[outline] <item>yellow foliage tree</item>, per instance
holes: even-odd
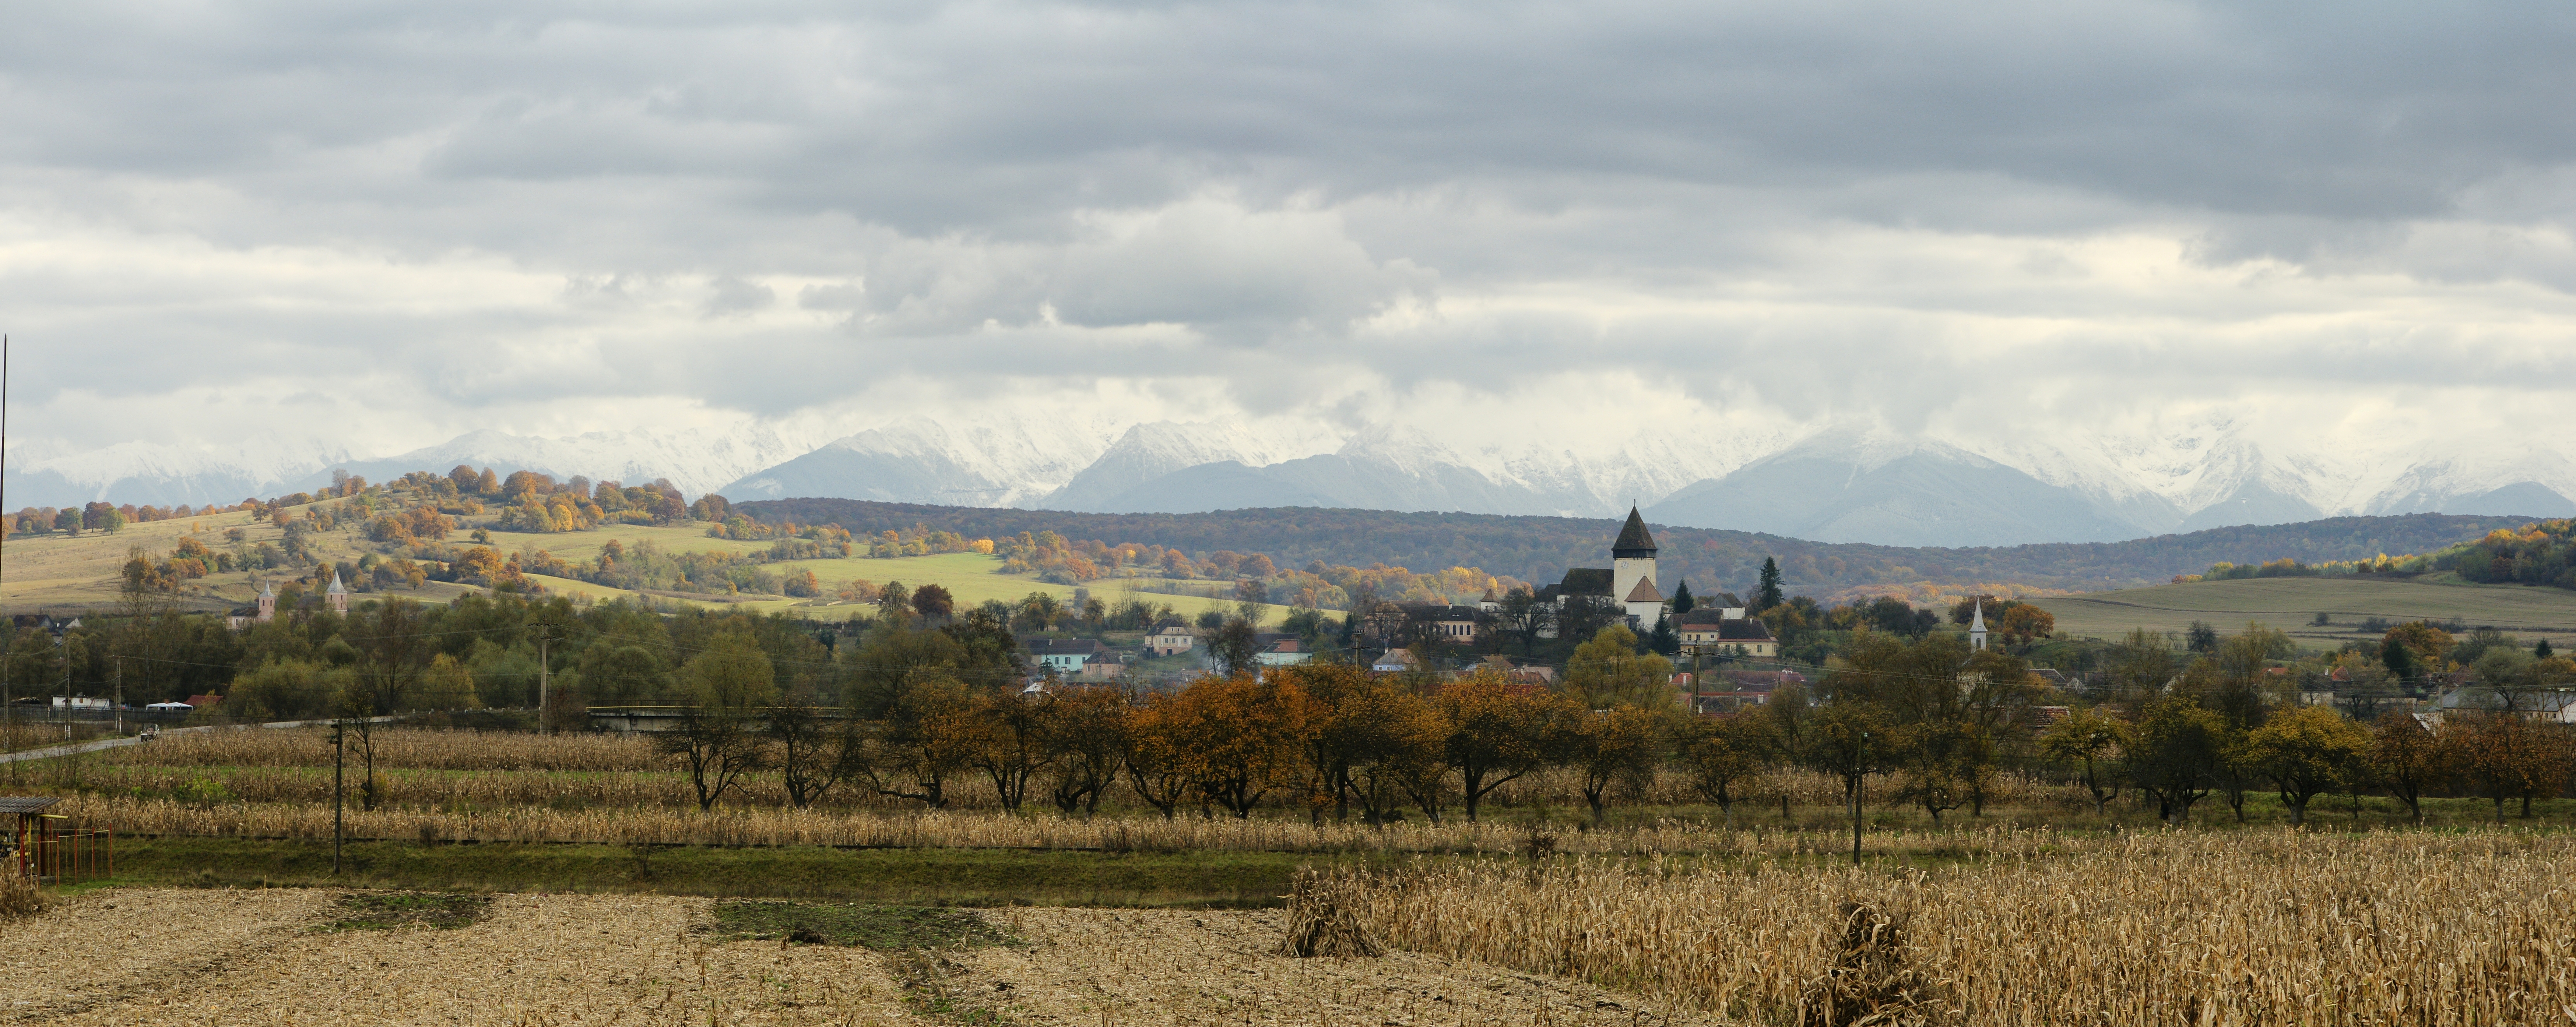
[[[1565,669],[1564,693],[1587,709],[1608,709],[1625,705],[1661,709],[1677,708],[1680,695],[1671,683],[1672,667],[1662,655],[1636,652],[1637,638],[1626,626],[1615,624],[1602,628],[1591,640],[1577,645]]]

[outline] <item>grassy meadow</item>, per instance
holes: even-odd
[[[2379,618],[2391,622],[2456,619],[2469,626],[2493,626],[2525,637],[2576,636],[2576,592],[2535,586],[2479,585],[2433,579],[2273,578],[2189,583],[2030,600],[2055,617],[2058,637],[2116,639],[2135,628],[2177,633],[2202,620],[2229,634],[2253,620],[2289,632],[2302,646],[2331,649],[2358,637],[2364,619]],[[2329,615],[2330,624],[2318,627],[2311,622],[2320,611]]]
[[[232,547],[223,534],[234,527],[246,532],[245,546],[282,544],[283,530],[246,512],[235,512],[127,525],[116,533],[85,531],[77,536],[20,534],[8,537],[0,557],[0,613],[67,612],[111,607],[117,602],[121,571],[131,548],[139,546],[156,557],[166,555],[183,536],[193,534],[210,549],[226,550]],[[183,608],[212,611],[250,604],[257,595],[261,573],[241,571],[215,574],[185,584],[178,597]],[[329,560],[353,560],[370,549],[359,532],[340,530],[314,535],[310,543],[317,554]],[[444,602],[479,588],[433,581],[417,592],[402,593],[427,602]],[[283,579],[287,572],[269,570],[265,576]]]
[[[120,571],[132,546],[161,556],[192,532],[211,549],[226,550],[225,530],[239,528],[248,533],[244,545],[281,544],[284,531],[243,511],[129,525],[116,533],[84,532],[77,537],[17,535],[7,539],[0,576],[0,613],[65,612],[112,607],[117,600]],[[1037,581],[1033,576],[1003,574],[1001,559],[970,552],[889,559],[854,558],[787,561],[774,566],[781,571],[810,568],[824,587],[822,598],[654,592],[654,602],[796,614],[826,620],[839,620],[856,610],[834,597],[841,585],[856,580],[942,585],[965,607],[992,600],[1016,603],[1034,591],[1051,593],[1061,602],[1071,601],[1074,587]],[[510,553],[541,549],[571,563],[592,562],[611,539],[629,548],[648,542],[666,552],[754,553],[768,550],[770,542],[709,538],[703,525],[662,526],[615,524],[593,530],[555,534],[492,533],[492,547]],[[1115,605],[1132,590],[1149,604],[1169,604],[1188,618],[1208,609],[1234,610],[1230,599],[1140,591],[1147,588],[1226,589],[1229,583],[1140,578],[1097,580],[1086,585],[1093,597]],[[262,576],[283,578],[286,571],[216,573],[187,584],[179,599],[189,609],[218,610],[251,603]],[[324,559],[353,561],[379,549],[366,541],[358,525],[312,535],[309,545]],[[532,576],[552,593],[601,601],[644,598],[635,592],[566,578]],[[386,594],[442,603],[480,588],[433,581],[418,591],[398,589]],[[449,542],[463,546],[488,517],[464,517]],[[1266,606],[1265,622],[1277,624],[1288,608]]]

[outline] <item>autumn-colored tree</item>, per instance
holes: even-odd
[[[470,465],[459,464],[449,472],[448,478],[457,492],[467,494],[475,493],[480,491],[481,478]]]
[[[1441,800],[1439,779],[1445,777],[1444,727],[1432,706],[1392,677],[1378,677],[1350,664],[1322,664],[1273,671],[1279,706],[1296,720],[1297,779],[1311,815],[1319,819],[1324,806],[1334,806],[1336,819],[1346,817],[1352,800],[1358,800],[1365,823],[1386,824],[1406,798],[1424,804],[1426,814],[1437,820]]]
[[[2055,628],[2054,616],[2032,604],[2017,604],[2004,614],[1999,625],[2000,633],[2004,642],[2009,645],[2018,645],[2051,637]]]
[[[810,569],[796,568],[790,570],[783,579],[782,586],[783,593],[788,596],[809,598],[819,596],[821,592],[818,576]]]
[[[1600,629],[1590,640],[1577,645],[1567,662],[1562,691],[1586,709],[1598,710],[1624,706],[1636,706],[1659,710],[1679,708],[1680,694],[1671,683],[1672,665],[1660,655],[1637,653],[1637,638],[1626,626],[1614,624]]]
[[[915,612],[925,619],[935,622],[947,620],[955,614],[955,603],[950,591],[943,586],[933,583],[920,586],[911,593],[910,602]],[[808,572],[809,581],[812,575]]]
[[[462,552],[452,566],[454,578],[458,581],[472,584],[491,585],[503,579],[506,574],[504,561],[499,551],[487,546],[474,546]]]
[[[2074,768],[2078,779],[2095,803],[2097,816],[2102,814],[2109,799],[2116,798],[2120,790],[2111,766],[2131,742],[2131,732],[2126,724],[2090,710],[2073,710],[2041,734],[2039,749],[2044,758]]]
[[[1571,734],[1563,742],[1567,761],[1579,774],[1578,783],[1596,826],[1605,823],[1608,804],[1616,798],[1641,794],[1651,779],[1665,747],[1663,740],[1664,718],[1657,710],[1627,703],[1606,709],[1588,709],[1572,719]]]
[[[1488,667],[1445,684],[1434,699],[1447,733],[1443,749],[1447,764],[1459,773],[1461,798],[1469,822],[1477,821],[1480,803],[1499,787],[1547,765],[1547,743],[1553,722],[1568,715],[1569,705],[1540,687],[1511,683],[1502,673]]]
[[[1360,801],[1365,822],[1382,825],[1396,819],[1398,805],[1409,800],[1435,825],[1441,823],[1451,793],[1446,756],[1447,725],[1435,705],[1392,677],[1373,677],[1354,673],[1352,689],[1343,693],[1330,721],[1318,727],[1342,730],[1352,760],[1345,768],[1344,782]]]
[[[2504,802],[2519,798],[2523,818],[2530,818],[2533,798],[2555,794],[2565,775],[2568,749],[2563,727],[2541,723],[2510,713],[2457,715],[2457,727],[2452,728],[2458,745],[2460,778],[2479,795],[2493,800],[2496,821],[2502,822]]]
[[[1740,798],[1743,785],[1767,770],[1772,747],[1762,720],[1749,714],[1707,719],[1695,719],[1679,735],[1678,758],[1695,791],[1706,800],[1719,804],[1727,827],[1732,828],[1732,805]]]
[[[953,776],[973,766],[982,732],[972,713],[972,701],[966,686],[934,668],[917,671],[888,709],[876,743],[855,769],[878,795],[921,802],[933,809],[945,808],[951,800],[945,788]]]
[[[1192,797],[1197,779],[1196,755],[1191,748],[1181,696],[1174,693],[1156,693],[1127,718],[1126,746],[1122,756],[1127,780],[1137,795],[1168,819],[1174,818],[1178,805]]]
[[[129,547],[128,557],[122,568],[119,584],[120,606],[128,617],[145,616],[155,612],[168,601],[165,595],[175,584],[140,546]]]
[[[500,482],[493,469],[487,467],[482,469],[477,477],[475,486],[472,491],[480,495],[493,496],[500,494]]]
[[[2422,822],[2420,799],[2426,790],[2440,786],[2458,773],[2458,750],[2451,740],[2435,733],[2408,711],[2391,711],[2380,716],[2374,725],[2366,762],[2369,778],[2408,806],[2411,820]]]
[[[2449,632],[2428,622],[2419,620],[2393,626],[2383,635],[2383,644],[2393,643],[2405,647],[2418,664],[2428,669],[2440,670],[2456,642]]]
[[[1093,814],[1103,793],[1118,780],[1123,761],[1131,745],[1130,728],[1131,707],[1125,696],[1109,688],[1072,688],[1059,695],[1048,710],[1049,780],[1051,798],[1061,812]]]
[[[2308,804],[2315,795],[2353,784],[2364,771],[2364,761],[2373,741],[2370,733],[2327,706],[2312,705],[2293,708],[2274,714],[2246,737],[2245,759],[2274,784],[2295,825],[2302,824]]]
[[[976,696],[964,712],[964,723],[973,732],[968,761],[992,782],[998,799],[1006,812],[1018,813],[1034,778],[1056,759],[1053,741],[1054,697],[1043,694],[1029,695],[1011,692],[987,692]]]
[[[1300,738],[1304,732],[1304,703],[1287,701],[1281,689],[1247,678],[1204,677],[1186,686],[1168,712],[1172,736],[1182,745],[1196,791],[1203,800],[1221,807],[1241,819],[1246,817],[1275,788],[1298,780]]]
[[[405,520],[385,514],[374,519],[367,526],[366,537],[373,542],[398,545],[409,545],[415,540]]]

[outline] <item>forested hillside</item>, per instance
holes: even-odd
[[[2257,563],[2286,558],[2308,563],[2430,552],[2528,521],[2518,517],[2417,514],[2400,516],[2336,518],[2296,524],[2234,527],[2128,541],[1946,549],[1822,543],[1745,532],[1656,526],[1665,582],[1688,580],[1696,591],[1747,590],[1765,557],[1777,557],[1791,590],[1821,597],[1864,586],[1889,591],[1913,585],[2010,585],[2039,590],[2094,591],[2159,583],[2224,562]],[[1201,552],[1220,550],[1265,554],[1283,568],[1317,562],[1362,566],[1380,562],[1419,570],[1465,566],[1536,582],[1553,582],[1570,566],[1604,566],[1617,521],[1597,519],[1305,508],[1250,509],[1191,514],[1093,514],[1027,509],[955,507],[832,499],[794,499],[740,503],[734,509],[762,520],[837,524],[860,535],[925,525],[974,537],[1052,531],[1071,539],[1150,544]]]

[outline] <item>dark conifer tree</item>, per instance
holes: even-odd
[[[1755,602],[1751,613],[1757,615],[1783,603],[1786,599],[1781,583],[1781,574],[1775,558],[1767,557],[1761,569]]]
[[[1679,652],[1678,634],[1669,615],[1660,615],[1648,634],[1646,641],[1647,648],[1651,651],[1669,658],[1678,656]]]

